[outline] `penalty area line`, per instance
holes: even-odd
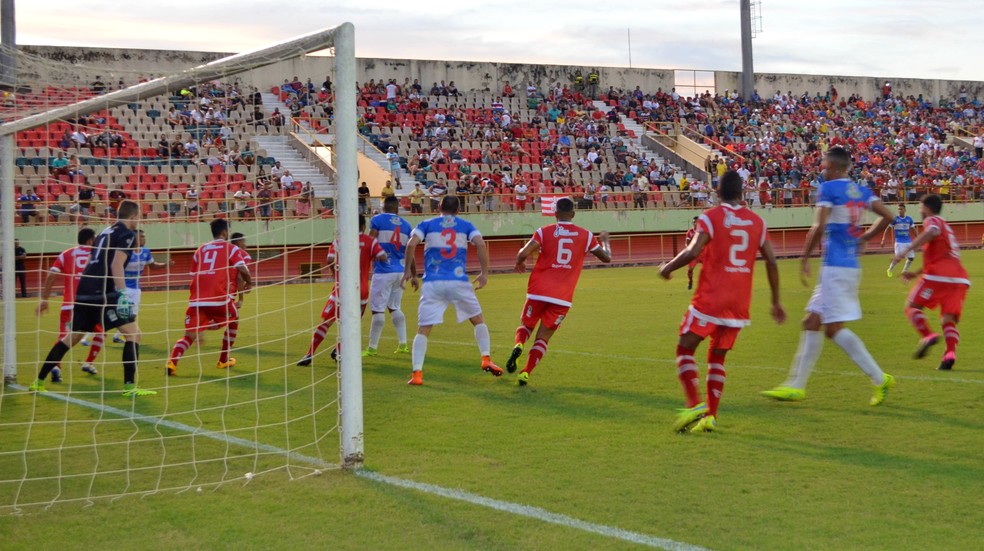
[[[56,392],[48,391],[37,395],[47,398],[65,402],[75,405],[158,427],[164,427],[188,433],[192,435],[206,438],[255,450],[283,456],[296,461],[310,464],[319,468],[332,469],[340,467],[317,458],[297,453],[282,448],[196,427],[175,421],[171,421],[155,416],[141,414],[102,404],[76,398]],[[22,391],[28,391],[27,387],[17,384],[12,384],[8,387]]]
[[[633,543],[670,551],[708,551],[707,548],[673,540],[653,536],[606,525],[589,522],[565,515],[556,513],[537,507],[499,500],[460,490],[389,476],[366,470],[357,470],[354,475],[374,481],[468,503],[541,521]]]
[[[587,532],[602,536],[669,551],[708,551],[706,548],[587,521],[556,513],[537,507],[499,500],[460,490],[380,474],[360,469],[353,472],[356,476],[377,482],[447,498]],[[150,415],[146,415],[49,391],[38,394],[43,397],[64,402],[118,417],[155,426],[168,428],[226,443],[282,456],[320,468],[332,469],[340,467],[317,458],[297,453],[279,447],[204,429]],[[18,384],[10,384],[10,388],[26,392],[27,388]]]

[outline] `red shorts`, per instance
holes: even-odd
[[[921,278],[908,296],[909,302],[916,307],[933,309],[939,307],[942,315],[953,315],[959,319],[968,289],[968,285],[954,283],[931,281]]]
[[[516,205],[516,210],[519,211],[525,211],[526,203],[527,203],[527,199],[517,199],[515,203]]]
[[[234,302],[229,302],[228,304],[220,306],[189,306],[186,311],[185,328],[188,331],[200,332],[206,330],[223,328],[231,322],[238,320],[238,311]]]
[[[321,316],[324,321],[337,321],[337,311],[336,298],[333,294],[326,303]],[[361,315],[364,315],[368,301],[365,299],[361,301]]]
[[[569,311],[570,307],[555,304],[533,299],[527,299],[523,308],[523,312],[521,317],[522,323],[525,327],[534,328],[538,322],[543,327],[552,330],[556,330],[564,319]]]
[[[692,333],[699,336],[702,340],[708,337],[711,339],[710,345],[710,349],[730,350],[732,349],[742,328],[719,325],[695,317],[692,312],[688,310],[684,317],[680,327],[679,335],[682,336],[687,333]]]

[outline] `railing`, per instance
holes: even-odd
[[[334,216],[332,199],[311,198],[309,215],[294,215],[300,195],[276,196],[265,202],[252,198],[241,208],[237,208],[237,200],[230,195],[224,198],[198,198],[198,213],[188,211],[188,201],[183,199],[139,199],[144,220],[158,220],[166,222],[197,222],[221,216],[238,218],[293,219]],[[637,192],[623,188],[607,193],[596,192],[592,200],[585,199],[583,191],[547,192],[542,195],[571,197],[580,209],[634,211],[676,209],[703,209],[711,206],[709,200],[716,198],[711,190],[703,191],[669,189]],[[112,222],[107,214],[110,202],[102,198],[96,198],[91,201],[88,215],[84,215],[77,201],[33,201],[35,215],[29,217],[27,223],[22,220],[23,207],[19,204],[16,211],[16,225],[67,224]],[[461,199],[461,213],[502,212],[535,212],[540,210],[540,193],[527,193],[526,202],[520,202],[513,193],[485,194],[458,194],[451,191]],[[808,188],[747,190],[743,194],[743,201],[752,208],[781,208],[812,205],[812,189]],[[984,186],[962,187],[950,186],[946,193],[936,186],[905,188],[905,195],[881,195],[888,204],[900,201],[913,202],[926,193],[940,194],[946,203],[967,203],[984,200]],[[427,196],[417,205],[408,196],[400,196],[403,214],[438,214],[438,200]],[[370,197],[370,208],[381,203],[381,197]]]

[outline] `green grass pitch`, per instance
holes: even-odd
[[[470,325],[443,324],[431,334],[423,388],[407,387],[410,357],[390,354],[397,344],[388,319],[379,355],[364,362],[366,469],[540,508],[590,522],[714,549],[969,549],[981,546],[984,434],[980,401],[984,395],[984,294],[972,287],[966,306],[957,366],[949,373],[935,371],[942,345],[920,362],[910,357],[918,339],[902,314],[907,286],[885,276],[886,256],[864,257],[863,320],[850,325],[897,384],[883,407],[868,407],[871,384],[835,344],[827,341],[803,403],[774,403],[756,394],[783,381],[798,342],[799,320],[810,291],[798,282],[796,261],[781,262],[783,300],[791,319],[782,327],[769,319],[764,269],[759,266],[751,327],[743,331],[727,363],[728,377],[716,435],[676,435],[669,429],[682,399],[673,358],[678,325],[690,299],[683,270],[667,283],[651,267],[585,270],[572,309],[527,388],[516,388],[513,375],[495,379],[481,371]],[[627,542],[358,478],[337,470],[314,477],[305,465],[267,471],[281,461],[261,451],[202,438],[7,389],[0,398],[0,472],[3,480],[19,480],[25,473],[43,480],[22,484],[0,484],[0,528],[4,549],[107,547],[118,549],[288,548],[293,549],[631,549]],[[140,322],[145,332],[140,369],[141,384],[162,392],[133,404],[120,396],[119,345],[108,345],[98,379],[80,373],[81,348],[66,365],[66,381],[76,398],[125,409],[337,462],[338,456],[335,374],[325,346],[312,369],[292,366],[303,354],[330,286],[321,284],[258,288],[247,300],[237,342],[239,363],[230,374],[214,369],[221,335],[213,332],[197,357],[193,347],[174,380],[162,376],[167,352],[181,331],[187,292],[145,293]],[[523,302],[526,276],[501,273],[478,293],[492,334],[494,359],[504,365]],[[56,317],[34,318],[32,300],[19,303],[20,383],[27,386],[53,339]],[[984,253],[969,250],[964,257],[972,278],[984,272]],[[56,499],[81,500],[13,512],[9,505]],[[412,338],[418,296],[408,290],[404,303]],[[81,497],[148,491],[148,495],[96,500],[89,508]],[[246,484],[244,472],[262,472]]]

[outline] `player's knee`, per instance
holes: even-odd
[[[802,326],[803,330],[810,331],[816,331],[820,330],[821,324],[820,316],[814,313],[810,313],[804,318],[802,322]]]
[[[839,331],[843,328],[843,324],[837,323],[829,324],[824,328],[826,337],[830,339],[833,339]]]

